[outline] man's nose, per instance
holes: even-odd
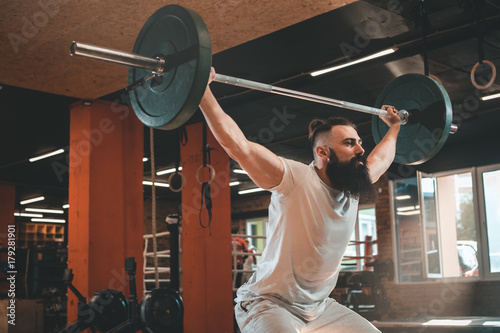
[[[356,143],[356,155],[363,155],[365,151],[363,147],[358,143]]]

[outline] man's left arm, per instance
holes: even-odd
[[[398,112],[393,106],[384,105],[381,109],[388,110],[388,115],[379,117],[390,127],[387,133],[371,152],[367,158],[367,165],[372,183],[375,183],[387,170],[393,161],[396,153],[396,144],[401,124],[401,120],[399,117]]]

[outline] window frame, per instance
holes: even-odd
[[[500,281],[500,272],[492,273],[489,270],[489,253],[486,223],[486,208],[484,198],[483,173],[493,171],[500,170],[500,164],[488,165],[488,166],[464,168],[446,171],[432,173],[428,173],[417,171],[418,201],[420,208],[420,235],[423,246],[421,253],[422,259],[422,269],[424,276],[423,281],[400,281],[399,271],[397,265],[399,265],[398,244],[396,222],[394,188],[392,179],[389,183],[389,195],[392,226],[392,239],[393,255],[395,259],[395,282],[398,284],[415,284],[445,282],[475,282],[489,280]],[[478,243],[477,250],[477,257],[479,264],[479,277],[475,278],[463,277],[435,277],[429,276],[426,252],[427,246],[427,241],[425,235],[423,192],[421,184],[422,178],[429,177],[436,178],[455,175],[463,173],[471,173],[473,200],[473,205],[474,223],[476,230],[476,238]],[[439,209],[439,200],[436,204],[436,209]],[[441,232],[438,227],[439,237]],[[440,190],[436,187],[436,193]],[[441,240],[439,246],[441,248]]]
[[[481,241],[478,247],[478,253],[480,264],[480,278],[483,280],[500,280],[500,272],[494,273],[490,272],[490,263],[489,250],[486,215],[486,203],[484,197],[483,173],[500,170],[500,164],[495,164],[486,166],[478,167],[475,174],[475,181],[477,184],[478,212],[477,221],[479,225],[479,234]]]

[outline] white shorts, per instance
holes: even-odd
[[[312,321],[308,321],[290,312],[285,308],[278,305],[270,300],[260,298],[253,301],[238,303],[235,306],[235,314],[236,320],[242,333],[278,333],[298,332],[302,333],[317,332],[329,332],[327,333],[340,332],[358,333],[381,332],[363,317],[332,299],[329,300],[324,312],[316,319]]]

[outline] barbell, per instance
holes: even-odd
[[[70,48],[71,55],[104,61],[129,66],[128,87],[131,104],[137,116],[143,124],[150,127],[168,130],[177,128],[187,122],[196,111],[204,94],[209,77],[212,63],[211,41],[206,25],[201,17],[193,10],[176,5],[168,5],[159,9],[148,19],[138,35],[131,53],[72,41]],[[379,142],[388,130],[388,126],[378,117],[386,115],[387,111],[381,109],[382,105],[394,105],[398,110],[402,125],[397,141],[395,162],[402,164],[420,164],[427,161],[438,153],[445,143],[450,133],[456,132],[457,128],[452,122],[452,109],[450,99],[446,91],[439,82],[432,78],[421,74],[405,74],[395,79],[385,86],[373,107],[278,87],[262,83],[220,74],[216,74],[214,81],[241,87],[339,107],[372,114],[372,131],[375,142]]]

